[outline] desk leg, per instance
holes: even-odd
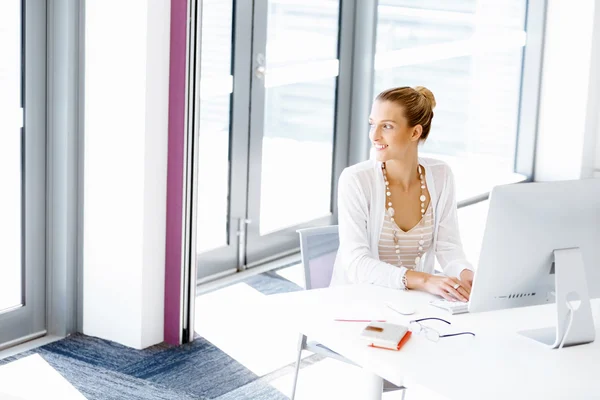
[[[356,397],[367,400],[381,400],[383,391],[383,379],[379,376],[375,374],[365,370],[363,370],[363,382],[362,388],[364,391],[362,396]]]

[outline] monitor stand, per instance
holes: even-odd
[[[574,309],[572,323],[563,346],[570,346],[588,343],[595,341],[595,329],[586,281],[586,277],[582,255],[580,248],[570,248],[568,249],[558,249],[553,252],[555,267],[555,283],[556,303],[557,323],[555,327],[519,331],[518,333],[542,343],[552,348],[559,348],[568,327],[571,313],[568,304]]]

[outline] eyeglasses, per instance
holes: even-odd
[[[431,320],[436,320],[441,321],[451,326],[450,322],[443,319],[431,317],[429,318],[424,318],[410,321],[409,326],[410,331],[416,334],[422,334],[426,335],[427,339],[436,342],[441,338],[454,336],[465,335],[470,335],[475,336],[475,334],[471,332],[463,332],[448,334],[441,335],[439,332],[432,328],[425,326],[421,324],[422,321]]]

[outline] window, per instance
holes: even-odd
[[[429,138],[420,151],[420,155],[445,160],[450,164],[457,179],[457,199],[465,200],[490,191],[493,185],[524,180],[524,176],[515,173],[515,162],[518,132],[524,47],[526,43],[525,23],[527,2],[523,0],[494,1],[490,0],[454,0],[441,2],[414,0],[380,0],[378,4],[374,89],[374,95],[390,87],[403,86],[425,86],[433,92],[437,102]]]
[[[28,338],[39,337],[45,335],[46,319],[46,279],[46,76],[46,6],[40,2],[27,2],[19,0],[0,1],[0,114],[0,184],[1,190],[0,202],[0,348]]]
[[[0,186],[2,190],[0,202],[0,250],[2,267],[0,271],[0,311],[13,307],[21,305],[22,287],[21,281],[22,277],[21,241],[22,233],[21,218],[22,212],[22,183],[21,160],[22,149],[21,142],[22,112],[21,69],[22,65],[21,54],[22,45],[21,40],[21,0],[1,1],[0,4],[0,68],[0,135]]]

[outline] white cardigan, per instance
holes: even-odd
[[[408,269],[379,261],[378,246],[384,218],[384,184],[380,161],[369,160],[349,167],[345,168],[340,177],[338,187],[338,217],[340,245],[335,262],[331,285],[358,283],[369,283],[390,288],[405,288],[401,280]],[[458,277],[463,269],[473,270],[472,265],[467,261],[462,246],[458,227],[454,177],[449,166],[442,161],[426,158],[419,158],[419,163],[425,168],[427,185],[433,207],[434,219],[433,243],[424,255],[423,271],[429,273],[434,271],[434,253],[446,276]]]

